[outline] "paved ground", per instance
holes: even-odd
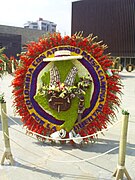
[[[104,135],[99,135],[98,141],[94,144],[90,144],[81,148],[77,147],[72,147],[68,145],[59,146],[55,145],[51,146],[51,145],[39,143],[37,140],[25,135],[25,130],[23,130],[21,126],[17,125],[9,119],[9,130],[11,141],[11,148],[12,152],[15,162],[15,166],[9,166],[7,160],[4,166],[0,166],[0,180],[23,180],[27,178],[29,180],[55,180],[59,179],[64,180],[91,180],[95,179],[100,180],[109,180],[114,179],[112,175],[117,165],[118,155],[118,149],[98,158],[86,161],[81,161],[84,159],[88,159],[94,156],[101,155],[105,152],[113,148],[118,147],[119,143],[120,133],[121,127],[121,123],[117,124],[104,133]],[[130,112],[130,118],[129,122],[128,135],[126,163],[126,167],[129,173],[133,180],[135,179],[135,114],[135,110],[134,106],[135,96],[135,71],[131,73],[124,71],[120,73],[122,78],[122,82],[124,85],[122,100],[122,108]],[[7,103],[7,114],[11,116],[15,121],[19,122],[19,117],[15,116],[13,111],[11,94],[12,88],[8,86],[10,86],[12,78],[10,75],[6,75],[0,82],[0,92],[4,91]],[[4,145],[1,124],[0,122],[0,161],[4,151]],[[119,120],[121,117],[121,112],[118,115]],[[67,162],[58,162],[60,161],[69,161]],[[18,131],[14,130],[17,129]],[[72,162],[77,161],[79,162]]]

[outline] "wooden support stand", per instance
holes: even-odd
[[[119,148],[118,164],[117,168],[114,174],[112,175],[117,178],[115,179],[118,180],[122,180],[125,173],[125,177],[126,176],[128,180],[131,180],[131,178],[125,167],[125,161],[126,151],[127,135],[128,125],[129,113],[125,113],[127,114],[123,114],[122,121],[122,125],[121,134]]]
[[[1,103],[1,115],[2,127],[4,139],[5,148],[5,152],[4,153],[1,161],[1,165],[5,165],[4,164],[5,159],[9,160],[11,165],[15,164],[14,163],[13,157],[11,152],[10,143],[9,137],[8,124],[8,120],[6,114],[5,116],[6,110],[6,103],[4,102],[5,103]]]

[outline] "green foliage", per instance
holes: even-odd
[[[4,93],[3,93],[1,94],[0,95],[0,103],[4,103],[5,102],[4,97]]]
[[[122,114],[125,115],[129,115],[129,114],[128,110],[122,110]]]
[[[4,52],[5,48],[4,47],[0,49],[0,57]]]
[[[72,129],[74,124],[77,119],[78,115],[78,107],[79,99],[77,98],[72,99],[71,105],[70,109],[69,109],[66,111],[57,112],[57,111],[52,109],[51,107],[50,109],[48,102],[48,98],[43,96],[39,94],[38,94],[34,97],[36,101],[40,104],[43,109],[45,109],[46,112],[48,112],[54,117],[59,120],[63,120],[64,124],[63,122],[63,125],[60,127],[63,128],[68,132]]]
[[[43,76],[41,78],[42,84],[43,86],[47,86],[49,84],[50,80],[50,72],[44,72]]]
[[[3,54],[5,49],[4,47],[0,49],[0,78],[4,72],[4,63],[6,63],[6,65],[9,61],[9,60],[5,54]]]
[[[5,47],[4,47],[0,49],[0,59],[4,61],[2,62],[8,63],[9,61],[7,57],[4,53]]]

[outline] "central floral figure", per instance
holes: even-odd
[[[71,52],[67,50],[63,50],[59,51],[56,51],[53,58],[45,58],[44,61],[50,61],[51,63],[51,68],[47,71],[45,71],[41,77],[41,85],[36,95],[35,94],[35,99],[45,111],[51,115],[55,118],[59,120],[63,120],[63,124],[60,127],[60,129],[64,129],[66,132],[70,132],[73,128],[75,124],[77,121],[81,122],[82,115],[85,109],[90,107],[90,102],[92,91],[92,80],[90,75],[87,70],[83,67],[79,61],[82,57],[81,55],[75,56],[71,55]]]

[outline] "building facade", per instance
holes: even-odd
[[[32,29],[27,29],[19,27],[9,26],[4,25],[0,25],[0,48],[4,47],[6,48],[4,52],[8,57],[13,56],[17,57],[16,56],[16,54],[20,53],[22,49],[23,46],[31,41],[37,41],[39,38],[40,37],[46,34],[46,32],[42,30]]]
[[[10,34],[0,33],[0,48],[6,47],[5,48],[4,53],[5,53],[7,57],[8,57],[12,56],[17,57],[17,53],[20,53],[21,51],[21,35]]]
[[[108,45],[108,50],[107,48],[106,53],[111,52],[112,56],[116,57],[120,57],[122,66],[126,66],[128,64],[134,64],[135,66],[135,0],[82,0],[80,1],[72,2],[72,27],[71,31],[73,35],[76,32],[82,31],[84,32],[84,36],[87,36],[92,33],[96,36],[98,36],[99,41],[103,39],[104,43]]]
[[[56,32],[56,26],[58,26],[54,23],[46,20],[43,20],[43,18],[38,18],[40,19],[35,22],[29,21],[28,22],[24,24],[24,28],[29,29],[34,29],[43,30],[43,31],[52,33]]]

